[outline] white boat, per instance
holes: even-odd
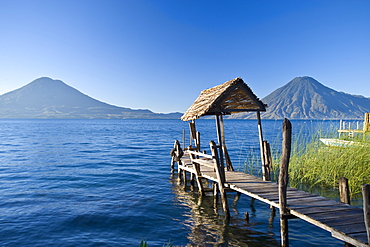
[[[337,139],[328,139],[320,138],[320,141],[324,143],[326,145],[332,147],[341,147],[358,146],[363,146],[363,144],[359,142],[349,141]]]

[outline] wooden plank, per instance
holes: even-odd
[[[330,226],[335,226],[336,230],[338,226],[346,226],[350,225],[351,226],[355,224],[360,224],[362,229],[361,232],[365,232],[366,230],[364,224],[362,224],[362,222],[363,218],[357,217],[352,217],[352,216],[349,218],[343,217],[343,215],[338,215],[337,218],[329,219],[324,219],[320,221]],[[348,231],[347,233],[349,233]],[[361,223],[358,223],[359,222]]]
[[[364,242],[360,240],[353,237],[351,236],[353,235],[343,234],[342,232],[336,231],[334,228],[331,232],[331,233],[333,237],[343,241],[350,244],[354,246],[361,247],[368,247],[368,245]]]
[[[288,169],[290,156],[291,146],[291,132],[292,128],[291,124],[289,120],[285,118],[283,124],[283,130],[282,153],[280,166],[279,181],[279,200],[280,220],[281,242],[281,246],[286,247],[284,246],[289,246],[288,237],[288,221],[285,216],[289,213],[287,207],[287,198],[288,176]]]
[[[314,214],[322,212],[329,212],[344,211],[347,209],[345,208],[340,208],[336,206],[330,205],[332,206],[322,206],[301,208],[295,209],[297,208],[290,207],[291,212],[293,211],[297,213],[298,214],[302,214],[310,216],[312,214]]]
[[[332,233],[332,236],[339,239],[357,246],[366,246],[367,239],[362,210],[339,202],[292,188],[286,188],[287,201],[286,212],[287,212]],[[235,172],[225,171],[225,175],[226,183],[223,183],[224,191],[228,188],[246,195],[266,203],[275,207],[279,207],[278,184],[271,182],[267,182],[258,177],[240,172]],[[199,159],[207,165],[199,164],[199,171],[201,176],[210,180],[218,182],[217,175],[213,168],[208,165],[207,158],[202,157]],[[180,169],[185,170],[191,173],[196,174],[195,166],[189,164],[190,158],[185,155],[181,160],[185,165],[179,165]]]
[[[363,232],[364,233],[366,232],[364,224],[361,222],[362,223],[358,223],[347,225],[334,225],[331,227],[339,231],[344,232],[347,234],[355,233],[359,233]]]
[[[352,234],[347,234],[350,236],[354,238],[359,240],[360,241],[364,243],[367,243],[367,239],[366,234],[362,233],[350,233]]]
[[[345,210],[328,211],[312,213],[306,213],[306,215],[317,220],[324,221],[333,219],[337,219],[338,217],[343,218],[343,214],[346,215],[351,215],[351,217],[349,217],[349,219],[354,218],[357,220],[362,218],[363,221],[363,216],[361,212],[361,210],[355,209],[343,209]]]

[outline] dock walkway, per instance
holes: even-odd
[[[368,242],[363,210],[352,206],[292,188],[287,188],[287,209],[290,216],[294,218],[294,216],[313,224],[329,232],[336,238],[356,246],[369,246]],[[241,172],[231,171],[225,171],[225,183],[223,187],[239,192],[268,204],[279,209],[279,195],[278,184],[274,182],[264,181],[258,177]],[[198,156],[197,159],[191,159],[189,151],[185,151],[184,155],[178,163],[178,168],[179,172],[188,172],[199,178],[204,178],[219,183],[214,163],[210,155],[203,155],[203,157]]]

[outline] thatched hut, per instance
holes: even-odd
[[[218,138],[218,144],[223,151],[224,152],[220,152],[221,162],[223,164],[223,157],[225,157],[228,170],[233,170],[226,148],[224,134],[224,130],[223,115],[228,115],[233,113],[253,111],[257,113],[258,127],[260,140],[261,154],[263,160],[263,143],[262,129],[260,117],[260,111],[266,111],[266,106],[252,91],[246,83],[240,78],[236,78],[222,84],[202,91],[198,97],[180,119],[184,121],[191,121],[190,126],[192,139],[196,140],[195,135],[195,120],[203,116],[211,115],[215,115],[216,121],[216,126]],[[199,142],[195,144],[199,147]]]

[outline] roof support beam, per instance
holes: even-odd
[[[220,163],[222,168],[224,169],[224,157],[222,149],[223,143],[222,137],[223,135],[221,126],[220,119],[221,114],[217,114],[215,115],[216,121],[216,128],[218,140],[218,146],[220,146],[219,153]]]
[[[266,181],[266,177],[265,164],[266,164],[264,154],[263,137],[262,126],[261,122],[260,111],[255,112],[257,113],[258,129],[259,136],[260,148],[261,157],[262,167],[263,180]]]

